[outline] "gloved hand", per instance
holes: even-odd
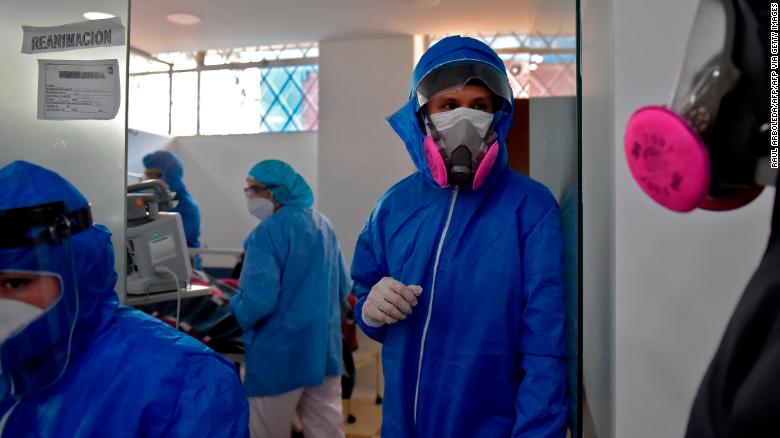
[[[417,305],[418,301],[417,297],[421,295],[422,291],[421,287],[417,285],[412,285],[408,286],[390,277],[384,277],[372,287],[362,307],[362,316],[363,320],[368,326],[375,327],[379,327],[385,324],[392,324],[401,320],[405,319],[407,315],[411,314],[413,306]]]

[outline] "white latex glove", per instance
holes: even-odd
[[[422,288],[417,285],[412,285],[408,286],[390,277],[384,277],[372,287],[362,307],[362,317],[366,325],[373,327],[380,327],[386,324],[392,324],[404,319],[408,315],[412,313],[412,308],[418,304],[418,298],[422,292]]]

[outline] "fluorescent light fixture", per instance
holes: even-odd
[[[115,15],[110,14],[102,12],[92,11],[88,12],[85,12],[83,15],[84,18],[90,20],[95,20],[106,19],[115,17]]]
[[[202,20],[197,16],[192,14],[186,13],[174,13],[167,15],[166,19],[170,22],[178,25],[187,26],[191,26],[199,24]]]

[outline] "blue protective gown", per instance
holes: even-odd
[[[280,170],[280,166],[262,166],[266,172],[249,172],[251,177],[270,187],[276,199],[286,204],[253,230],[244,243],[245,255],[239,282],[239,293],[231,300],[230,308],[244,331],[246,370],[244,385],[248,397],[274,396],[300,388],[321,385],[326,376],[340,376],[342,371],[342,346],[340,320],[340,305],[352,287],[333,227],[326,217],[310,207],[313,198],[307,184],[285,164],[280,172],[268,172],[268,167]]]
[[[59,300],[21,331],[0,344],[0,437],[195,437],[248,437],[248,412],[240,381],[231,364],[199,342],[138,311],[119,305],[115,290],[114,254],[109,230],[98,224],[69,238],[67,245],[45,245],[37,254],[33,248],[0,248],[0,270],[46,271],[61,276],[63,284]],[[55,173],[26,162],[14,162],[0,170],[0,210],[62,200],[71,212],[85,206],[87,202],[75,188]]]
[[[559,212],[555,199],[546,187],[508,168],[505,140],[511,118],[511,107],[496,112],[496,127],[502,147],[493,170],[480,190],[440,188],[432,179],[423,154],[423,133],[417,121],[417,98],[413,98],[388,121],[404,142],[418,171],[390,188],[379,200],[358,239],[351,272],[358,298],[356,314],[364,332],[382,344],[385,385],[382,438],[406,437],[564,437],[567,411],[562,248]],[[362,307],[372,286],[386,275],[409,285],[420,284],[424,290],[412,314],[395,324],[372,329],[362,319]],[[436,44],[423,56],[415,70],[412,91],[425,73],[447,62],[485,62],[505,73],[502,62],[489,47],[472,39],[450,37]]]
[[[201,231],[200,226],[201,220],[199,208],[197,202],[187,190],[183,180],[183,166],[179,158],[172,152],[163,150],[154,152],[144,156],[143,163],[146,168],[155,168],[160,170],[163,174],[163,178],[168,185],[171,191],[176,193],[175,200],[179,203],[176,207],[169,211],[179,213],[181,216],[186,240],[188,248],[200,248],[200,243],[199,239]]]

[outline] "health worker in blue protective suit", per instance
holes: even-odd
[[[344,437],[341,403],[342,346],[340,322],[340,304],[347,296],[351,283],[333,228],[327,218],[313,208],[313,194],[307,183],[289,164],[276,160],[266,160],[255,165],[249,172],[245,190],[249,212],[261,221],[244,242],[245,255],[239,281],[239,293],[230,301],[230,308],[244,331],[246,364],[245,389],[250,404],[250,430],[253,437],[289,437],[293,416],[297,409],[306,437]]]
[[[183,180],[183,165],[178,156],[172,152],[165,150],[161,150],[143,156],[143,164],[145,168],[144,175],[146,179],[161,179],[166,182],[170,191],[176,193],[174,200],[177,201],[177,206],[171,212],[180,213],[188,248],[200,248],[201,220],[199,207],[195,199],[187,190]],[[196,260],[195,269],[201,269],[199,256]]]
[[[103,226],[93,224],[89,204],[77,189],[57,174],[33,164],[17,161],[0,169],[0,303],[0,437],[194,437],[243,437],[248,435],[246,424],[248,413],[239,378],[231,364],[202,344],[141,312],[119,305],[114,288],[117,279],[110,231]]]
[[[415,68],[408,103],[387,120],[403,141],[418,170],[389,189],[376,204],[358,240],[352,266],[360,326],[372,338],[382,343],[386,393],[383,411],[382,437],[565,437],[567,413],[562,242],[558,206],[546,187],[508,168],[505,140],[513,112],[512,95],[503,63],[493,50],[475,39],[454,36],[443,39],[428,50]]]

